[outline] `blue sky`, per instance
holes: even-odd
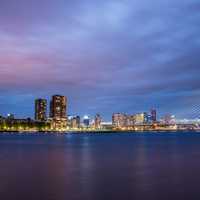
[[[93,115],[99,112],[105,119],[110,120],[113,112],[121,112],[134,113],[148,110],[153,107],[158,109],[160,116],[164,114],[174,114],[179,118],[192,118],[200,116],[200,9],[200,2],[196,0],[156,0],[152,1],[146,0],[108,0],[104,1],[90,0],[76,0],[72,1],[62,0],[0,0],[0,103],[0,113],[4,115],[9,112],[14,113],[19,117],[33,116],[34,110],[34,99],[38,97],[48,98],[55,93],[68,96],[68,114]]]

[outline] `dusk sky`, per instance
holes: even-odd
[[[92,116],[98,112],[107,120],[110,120],[113,112],[136,113],[146,111],[152,108],[156,108],[160,116],[164,114],[174,114],[179,118],[194,118],[200,116],[200,0],[139,0],[75,0],[71,1],[65,0],[0,0],[0,115],[5,115],[12,112],[18,117],[34,117],[34,98],[48,98],[54,94],[61,94],[68,97],[68,113],[81,115],[88,114]]]

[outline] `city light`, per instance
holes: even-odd
[[[46,99],[35,99],[35,119],[28,118],[26,119],[19,119],[15,118],[13,114],[8,114],[7,117],[0,117],[0,131],[35,132],[58,132],[62,133],[67,131],[84,132],[89,132],[120,131],[133,131],[131,132],[140,131],[150,131],[154,130],[158,131],[163,130],[195,130],[200,130],[200,119],[176,119],[175,115],[171,114],[164,115],[161,119],[158,119],[156,109],[152,109],[148,112],[134,113],[130,114],[122,113],[113,113],[112,118],[112,122],[105,122],[100,114],[96,114],[93,118],[88,115],[84,115],[82,118],[77,115],[67,115],[68,106],[66,97],[61,95],[54,95],[51,99],[49,107],[49,117],[47,112],[48,102]]]

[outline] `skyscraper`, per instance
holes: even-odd
[[[57,95],[53,95],[50,104],[50,116],[52,119],[51,127],[54,129],[58,130],[62,130],[67,128],[67,100],[65,96]]]
[[[40,121],[45,121],[47,118],[47,100],[45,99],[36,99],[35,102],[35,120]]]
[[[152,122],[156,122],[157,120],[157,113],[155,109],[151,109],[151,116]]]
[[[57,95],[53,95],[50,104],[50,117],[54,119],[66,119],[67,109],[67,100],[65,96]]]

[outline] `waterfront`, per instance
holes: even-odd
[[[80,200],[84,199],[91,200],[130,199],[139,200],[148,199],[152,200],[159,199],[200,199],[200,194],[199,190],[200,178],[200,134],[191,132],[179,133],[147,133],[110,134],[67,134],[63,135],[59,134],[0,134],[0,198],[6,200],[14,199],[27,200],[39,199],[48,200]]]

